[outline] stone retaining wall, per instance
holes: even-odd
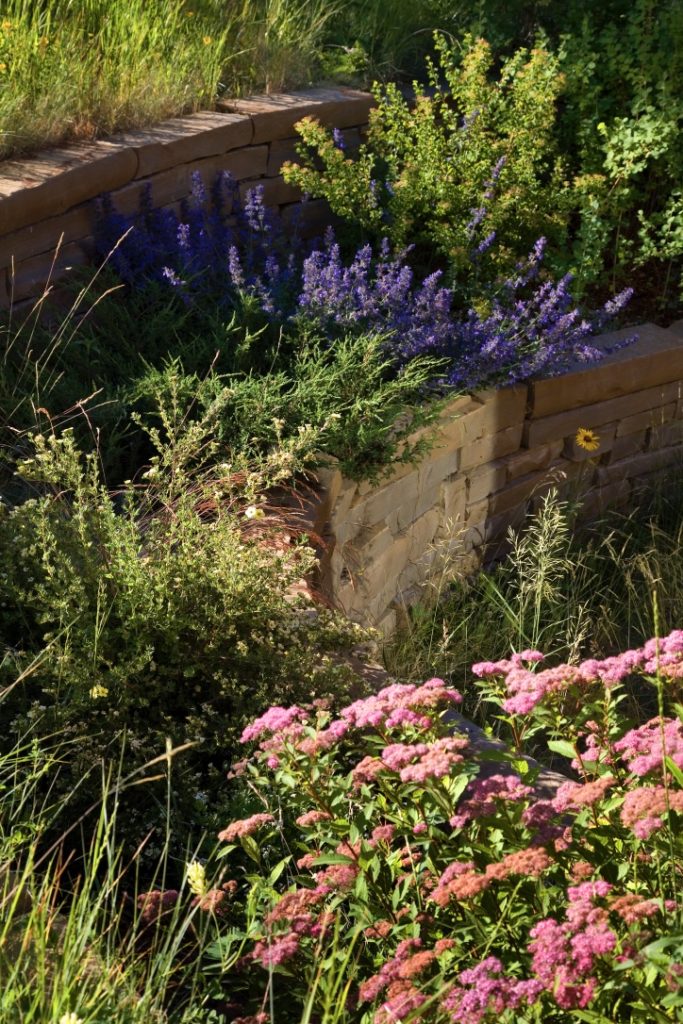
[[[323,201],[308,202],[302,209],[299,190],[286,184],[279,172],[283,161],[296,158],[294,124],[308,114],[342,130],[351,151],[358,142],[374,99],[368,94],[348,89],[318,89],[305,92],[221,102],[218,110],[172,119],[147,130],[123,133],[101,141],[47,150],[32,158],[0,162],[0,307],[40,297],[48,277],[54,282],[75,265],[87,264],[91,258],[95,197],[109,191],[117,207],[128,215],[137,209],[143,188],[150,183],[155,207],[173,206],[190,194],[190,174],[198,170],[208,186],[220,170],[229,170],[239,182],[242,193],[256,184],[264,184],[266,204],[279,209],[286,224],[296,217],[305,230],[319,230],[329,217]],[[60,252],[54,255],[61,238]]]
[[[627,503],[636,489],[647,486],[656,475],[683,462],[683,327],[683,320],[666,330],[651,324],[603,336],[604,346],[637,330],[639,341],[591,367],[524,385],[454,398],[439,419],[435,446],[420,465],[401,466],[379,486],[347,481],[334,466],[320,470],[321,496],[315,512],[315,529],[325,540],[319,585],[330,600],[353,619],[378,626],[386,634],[392,633],[402,609],[419,599],[425,586],[449,564],[451,572],[469,573],[502,552],[508,527],[520,527],[543,495],[556,484],[562,493],[580,496],[585,519]],[[576,445],[575,436],[580,426],[594,430],[600,442],[597,452],[589,453]]]

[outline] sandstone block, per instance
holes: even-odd
[[[308,238],[323,234],[326,227],[330,224],[331,216],[328,204],[324,199],[297,202],[285,205],[281,210],[282,224],[286,231],[297,232],[302,238]]]
[[[266,172],[268,176],[275,176],[279,174],[283,164],[287,162],[298,162],[299,159],[296,147],[301,141],[297,135],[296,137],[272,141],[269,146],[269,154]]]
[[[674,418],[676,411],[677,403],[673,401],[661,406],[650,409],[622,419],[617,425],[616,437],[619,438],[634,432],[639,432],[651,427],[660,425]]]
[[[508,386],[497,389],[488,389],[474,393],[473,397],[492,410],[493,419],[487,428],[487,432],[494,432],[502,430],[517,423],[525,417],[528,400],[528,385],[521,385]]]
[[[677,399],[681,385],[678,381],[671,382],[578,408],[573,408],[566,411],[539,419],[526,420],[523,440],[524,446],[530,448],[545,442],[568,437],[576,432],[580,427],[599,428],[604,425],[649,410],[658,408]]]
[[[398,530],[405,530],[426,512],[436,508],[441,509],[441,501],[442,485],[438,481],[429,487],[418,487],[418,493],[415,501],[409,501],[397,508],[395,514],[395,522]]]
[[[468,478],[468,500],[470,504],[475,504],[504,487],[508,477],[507,459],[498,459],[472,472]]]
[[[683,463],[683,452],[677,447],[640,453],[605,467],[599,467],[597,473],[597,480],[600,485],[610,485],[623,479],[629,479],[642,476],[659,471],[677,463]]]
[[[57,217],[52,217],[30,225],[0,238],[0,261],[8,265],[12,256],[16,263],[47,252],[53,252],[61,240],[63,244],[82,239],[92,234],[93,224],[93,212],[88,204],[82,204]]]
[[[455,479],[445,482],[442,491],[442,520],[444,529],[452,528],[456,529],[461,526],[465,519],[468,493],[466,479],[462,477],[456,477]]]
[[[500,462],[507,468],[507,480],[512,481],[533,471],[545,468],[558,458],[563,448],[563,441],[559,440],[554,442],[546,443],[530,449],[521,449]]]
[[[232,113],[201,111],[197,113],[167,120],[148,129],[124,132],[114,137],[116,141],[131,148],[137,157],[136,177],[147,177],[177,165],[215,156],[252,144],[253,126],[249,117]]]
[[[503,489],[490,495],[488,499],[489,515],[494,516],[507,511],[519,508],[526,508],[530,499],[549,485],[550,477],[548,472],[540,471],[526,476],[517,480]]]
[[[683,341],[675,331],[664,329],[650,323],[605,334],[592,340],[598,347],[604,348],[637,332],[639,338],[633,345],[607,356],[601,362],[587,366],[578,364],[576,370],[561,376],[533,382],[531,386],[531,405],[533,419],[547,417],[554,413],[578,408],[683,378]]]
[[[627,502],[631,493],[631,482],[627,479],[620,479],[606,486],[595,487],[585,493],[582,498],[578,514],[580,520],[588,521],[601,515],[611,508],[618,508]]]
[[[333,125],[341,129],[362,124],[367,121],[370,109],[376,104],[370,94],[351,89],[331,89],[321,88],[300,92],[235,99],[222,100],[217,103],[218,109],[229,111],[250,117],[254,127],[253,142],[272,141],[290,137],[295,134],[294,125],[305,116],[312,116],[325,124]]]
[[[382,617],[377,620],[376,625],[377,629],[385,640],[389,640],[397,628],[397,614],[395,609],[389,609]]]
[[[653,449],[668,447],[674,445],[680,445],[683,441],[683,420],[671,421],[660,426],[652,427],[649,432],[648,444],[648,448]]]
[[[419,466],[419,481],[418,485],[421,492],[431,490],[452,476],[458,471],[459,459],[459,450],[452,448],[434,448],[427,455]]]
[[[647,439],[648,435],[646,430],[642,430],[637,432],[633,432],[621,437],[617,437],[614,441],[612,447],[609,457],[609,463],[613,463],[645,450],[647,446]]]
[[[412,523],[408,533],[409,542],[410,542],[408,555],[410,562],[416,562],[424,556],[435,537],[441,521],[441,515],[439,509],[431,509],[423,514],[419,519]]]
[[[297,187],[287,184],[281,176],[271,178],[249,179],[242,182],[239,188],[240,197],[243,202],[248,192],[259,185],[263,190],[263,198],[266,206],[273,207],[297,201],[301,198],[301,191]]]
[[[520,446],[524,424],[520,422],[496,433],[483,435],[477,441],[464,447],[461,454],[461,471],[473,469],[493,460],[499,459],[518,450]]]
[[[179,165],[145,179],[140,178],[113,193],[112,199],[117,209],[125,215],[135,214],[140,208],[140,202],[145,189],[151,187],[152,202],[155,208],[167,207],[180,200],[189,197],[192,185],[191,176],[193,172],[198,171],[206,187],[210,187],[214,182],[218,173],[223,170],[229,170],[237,181],[256,177],[264,172],[266,164],[267,146],[256,146],[197,161]]]
[[[416,507],[419,495],[419,471],[413,467],[412,472],[406,476],[381,485],[371,493],[364,503],[363,517],[366,523],[371,524],[390,522],[395,523],[396,511],[402,507]]]
[[[65,279],[73,269],[87,265],[90,261],[89,255],[82,246],[75,242],[61,247],[58,253],[46,253],[15,264],[13,274],[8,277],[8,289],[12,304],[41,296],[46,287],[52,288],[56,283]]]
[[[101,193],[118,188],[133,178],[137,168],[137,157],[131,148],[107,140],[91,143],[74,145],[67,148],[49,150],[30,160],[4,161],[2,167],[0,185],[0,234],[5,235],[25,226],[56,216]]]

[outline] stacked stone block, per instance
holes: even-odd
[[[190,194],[192,173],[198,171],[208,187],[220,170],[229,170],[240,184],[241,195],[256,184],[263,185],[267,204],[279,210],[286,226],[295,223],[302,233],[318,233],[329,220],[329,212],[322,200],[302,204],[299,190],[286,184],[280,173],[283,161],[296,158],[294,124],[308,114],[341,129],[350,150],[357,146],[373,102],[371,95],[348,89],[317,89],[306,92],[221,102],[218,110],[176,118],[143,131],[125,132],[103,141],[51,149],[31,158],[0,162],[0,307],[32,301],[40,296],[48,280],[54,285],[73,267],[91,262],[96,197],[109,191],[117,208],[127,215],[137,210],[144,187],[151,186],[154,207],[174,207]]]
[[[683,463],[683,321],[666,330],[650,324],[604,336],[597,341],[608,350],[635,332],[639,340],[606,356],[602,362],[527,385],[457,397],[446,406],[438,423],[434,446],[419,466],[401,466],[379,486],[345,480],[338,468],[329,465],[320,471],[321,494],[315,525],[325,538],[320,581],[330,600],[355,620],[372,623],[388,634],[395,628],[397,617],[445,572],[468,574],[503,552],[509,528],[520,528],[551,487],[580,501],[585,520],[627,503],[639,489],[651,485],[659,474]],[[592,429],[599,438],[599,449],[593,454],[576,445],[577,429]]]

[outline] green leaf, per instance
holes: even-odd
[[[547,744],[549,750],[571,760],[573,760],[576,756],[576,750],[574,745],[565,740],[550,740]]]
[[[312,862],[314,866],[342,864],[350,864],[354,863],[353,858],[339,854],[326,854],[318,857]]]

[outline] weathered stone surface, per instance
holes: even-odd
[[[57,215],[105,191],[116,189],[132,179],[137,169],[137,157],[131,148],[111,142],[102,141],[88,144],[77,144],[67,148],[49,150],[30,160],[4,161],[0,169],[0,235],[10,234],[20,228]],[[18,188],[12,188],[13,181],[19,184]]]
[[[531,449],[521,449],[500,462],[507,467],[507,481],[512,481],[533,471],[545,468],[551,464],[561,453],[563,446],[563,440],[558,440],[553,442],[543,444]]]
[[[606,486],[592,488],[583,495],[578,514],[580,520],[588,521],[597,517],[611,508],[618,508],[627,502],[631,493],[631,481],[624,478],[613,482]]]
[[[493,418],[487,422],[487,432],[494,432],[499,431],[519,422],[525,416],[528,400],[528,386],[523,384],[496,389],[492,388],[474,393],[473,397],[490,409]]]
[[[114,137],[116,141],[131,148],[136,155],[137,163],[135,177],[147,177],[177,165],[221,154],[251,144],[253,135],[253,125],[249,117],[232,113],[203,111],[197,113],[171,119],[147,129],[124,132]]]
[[[416,562],[424,555],[435,537],[441,521],[441,515],[439,509],[432,508],[426,512],[418,519],[412,523],[409,532],[409,546],[408,557],[411,562]]]
[[[645,410],[632,416],[625,417],[617,425],[616,434],[617,438],[636,432],[640,432],[650,427],[658,426],[674,418],[676,414],[677,403],[673,401],[664,405]]]
[[[465,520],[467,500],[467,485],[465,477],[457,477],[444,483],[442,493],[442,504],[443,508],[442,521],[444,529],[452,528],[457,529]]]
[[[450,478],[458,471],[459,463],[459,451],[455,449],[449,449],[435,448],[426,456],[419,469],[419,487],[420,491],[430,490]]]
[[[381,486],[372,493],[364,503],[363,516],[365,522],[371,524],[386,521],[396,522],[396,513],[399,508],[406,507],[416,507],[419,495],[419,471],[413,466],[413,471],[406,476]]]
[[[549,471],[540,471],[518,479],[503,489],[490,495],[488,499],[488,515],[495,515],[519,507],[525,507],[529,500],[549,484]]]
[[[11,258],[18,262],[48,252],[54,251],[62,238],[62,245],[91,236],[93,225],[93,212],[89,204],[82,204],[61,215],[43,220],[0,238],[0,261],[5,265],[9,265]]]
[[[193,162],[179,165],[145,179],[137,179],[112,195],[113,203],[120,212],[126,215],[134,214],[140,207],[140,201],[145,189],[150,186],[154,208],[166,207],[190,195],[191,185],[191,175],[195,172],[199,172],[205,185],[210,188],[220,170],[229,170],[237,181],[256,177],[265,171],[267,155],[267,146],[255,146]]]
[[[644,430],[627,434],[614,440],[609,457],[609,463],[613,463],[632,455],[645,450],[647,446],[648,432]]]
[[[637,477],[658,471],[677,463],[683,463],[683,451],[678,447],[673,447],[638,454],[605,467],[599,467],[597,471],[598,482],[602,485],[609,485],[620,480]]]
[[[89,256],[79,244],[71,243],[61,247],[58,253],[46,253],[15,264],[13,273],[8,278],[8,292],[13,305],[25,299],[33,299],[39,297],[47,286],[51,287],[66,277],[72,269],[87,265],[90,261]]]
[[[507,459],[498,459],[491,462],[474,471],[468,476],[467,487],[468,500],[471,504],[475,504],[504,487],[508,480],[508,470]]]
[[[568,437],[576,432],[580,427],[595,428],[647,410],[668,404],[677,398],[681,389],[680,381],[668,383],[630,393],[619,397],[566,411],[539,419],[526,420],[523,441],[525,447],[531,448],[546,442]]]
[[[270,178],[248,179],[240,184],[239,191],[241,199],[244,200],[248,191],[260,186],[263,190],[263,202],[270,207],[281,206],[279,205],[295,202],[301,198],[301,191],[295,186],[287,184],[282,176]]]
[[[472,469],[492,460],[498,459],[515,451],[520,447],[524,425],[522,421],[494,434],[481,436],[478,441],[468,445],[462,449],[460,471]]]
[[[305,116],[312,116],[325,124],[332,124],[340,129],[360,125],[367,121],[368,115],[375,102],[370,94],[351,89],[332,89],[320,88],[303,92],[222,100],[217,103],[218,109],[245,115],[251,118],[254,128],[253,143],[282,139],[295,135],[294,125]]]
[[[683,421],[678,420],[672,422],[666,423],[660,426],[652,427],[649,432],[648,445],[649,449],[655,449],[667,447],[673,445],[680,445],[683,441]]]
[[[324,199],[297,202],[285,205],[281,210],[282,224],[286,231],[291,232],[296,231],[303,239],[321,235],[330,222],[331,216],[328,204]]]
[[[576,371],[558,377],[537,381],[531,384],[531,406],[533,418],[548,417],[561,411],[574,409],[683,378],[683,341],[678,333],[647,323],[634,328],[627,328],[593,339],[600,347],[605,348],[635,333],[639,335],[638,342],[607,357],[597,364],[578,366]]]

